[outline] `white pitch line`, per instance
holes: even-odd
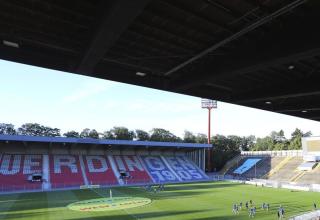
[[[5,212],[9,212],[17,200],[18,202],[19,200],[20,194],[14,194],[13,199],[9,200],[8,199],[5,203],[1,204],[0,209],[1,210],[0,215],[0,219],[6,219],[7,214],[2,214]]]
[[[140,218],[133,214],[128,212],[127,209],[123,209],[126,213],[127,214],[134,218],[135,219],[139,220]],[[104,197],[102,198],[106,198],[107,195],[104,195],[98,192],[93,189],[90,189],[98,195]],[[123,194],[122,192],[121,194]]]

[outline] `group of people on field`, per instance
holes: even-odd
[[[156,193],[164,190],[164,184],[161,184],[157,185],[153,185],[155,186],[150,185],[146,185],[144,188],[146,191]]]
[[[257,209],[253,201],[251,200],[245,202],[245,207],[248,212],[249,218],[254,218],[256,214]],[[235,203],[233,204],[232,209],[233,214],[239,214],[240,210],[242,210],[243,203],[241,201],[239,204]],[[264,210],[269,211],[270,207],[269,203],[262,202],[261,209]]]
[[[256,214],[256,207],[253,201],[251,200],[245,202],[245,207],[248,212],[249,218],[254,218]],[[236,215],[239,214],[240,210],[242,210],[243,203],[241,201],[239,204],[235,203],[232,206],[232,213]],[[278,219],[284,219],[285,217],[285,210],[283,206],[281,204],[277,210],[277,215]],[[270,204],[268,203],[263,202],[261,206],[261,210],[269,211],[270,209]],[[313,203],[313,209],[316,210],[317,210],[317,204],[315,203]]]

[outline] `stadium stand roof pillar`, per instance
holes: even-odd
[[[141,12],[150,1],[151,0],[140,0],[136,1],[126,0],[113,0],[111,1],[102,1],[100,6],[102,17],[96,33],[93,38],[80,63],[77,68],[76,72],[87,74],[92,74],[96,65],[103,57],[106,53],[109,48],[118,40],[121,35]]]
[[[249,25],[237,32],[217,43],[206,49],[200,53],[175,67],[165,73],[164,75],[167,76],[171,75],[187,65],[195,61],[219,48],[232,41],[263,25],[268,22],[276,18],[306,2],[306,0],[297,0],[293,2],[274,12],[260,19],[252,24]]]

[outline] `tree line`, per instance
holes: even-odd
[[[79,132],[73,130],[61,134],[61,130],[57,128],[53,128],[35,123],[27,123],[22,125],[16,129],[14,125],[10,124],[0,123],[0,134],[7,135],[17,135],[40,136],[59,137],[61,136],[73,138],[88,138],[101,139],[124,140],[152,141],[169,142],[202,143],[207,143],[208,141],[207,135],[199,133],[195,134],[189,131],[185,131],[182,139],[165,129],[161,128],[155,128],[148,132],[140,129],[130,130],[125,127],[114,127],[103,132],[96,131],[98,130],[86,128]],[[289,150],[297,150],[302,148],[301,143],[301,138],[313,135],[310,131],[305,133],[298,128],[291,134],[290,138],[286,138],[283,130],[277,131],[272,131],[268,136],[261,138],[257,138],[253,135],[247,136],[227,135],[229,136],[219,135],[211,136],[211,143],[215,146],[211,149],[212,153],[212,157],[211,160],[214,168],[217,170],[221,169],[226,162],[231,159],[242,151]]]
[[[36,123],[26,123],[22,125],[16,129],[13,124],[0,123],[0,134],[5,135],[18,135],[37,136],[58,137],[81,138],[105,139],[120,140],[128,140],[149,141],[172,142],[182,142],[203,143],[207,143],[207,136],[204,134],[194,134],[186,130],[184,138],[180,138],[171,132],[165,129],[161,128],[155,128],[148,132],[141,129],[131,130],[125,127],[118,127],[116,126],[108,130],[99,133],[96,129],[92,129],[86,128],[79,132],[73,130],[61,134],[61,130],[57,128],[53,128]]]
[[[183,138],[182,138],[163,128],[155,128],[148,132],[140,129],[130,130],[125,127],[118,127],[116,126],[103,132],[96,131],[98,130],[86,128],[79,132],[73,130],[61,134],[61,130],[57,128],[53,128],[36,123],[26,123],[17,128],[17,130],[13,124],[0,123],[0,134],[5,135],[16,135],[39,136],[57,137],[84,138],[104,139],[123,140],[155,141],[172,142],[201,143],[207,143],[208,141],[207,135],[201,133],[195,134],[192,132],[185,130]],[[272,131],[268,136],[261,138],[257,138],[253,135],[247,136],[228,135],[230,136],[218,135],[210,137],[214,146],[224,146],[225,150],[229,147],[243,151],[287,150],[292,150],[301,149],[301,138],[310,136],[313,134],[309,131],[305,133],[297,127],[288,140],[286,137],[283,130],[277,131]]]

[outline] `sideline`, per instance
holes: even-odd
[[[315,220],[319,219],[320,215],[320,210],[316,210],[318,211],[314,211],[302,214],[297,216],[291,217],[290,216],[289,220]]]

